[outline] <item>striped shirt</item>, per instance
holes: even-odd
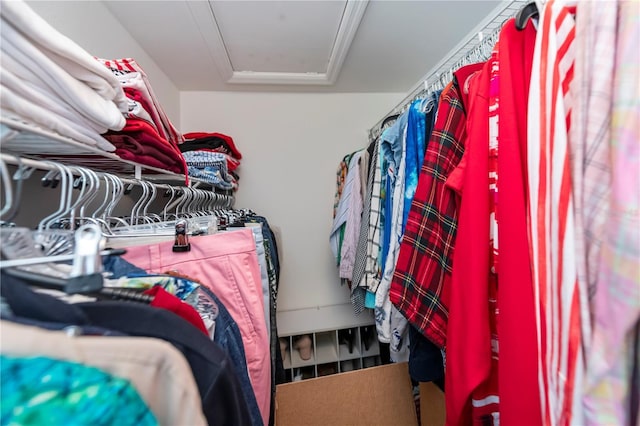
[[[373,179],[367,237],[366,242],[366,259],[363,280],[359,285],[375,293],[380,283],[381,275],[381,262],[380,264],[382,223],[381,208],[382,203],[381,190],[382,174],[380,152],[380,142],[377,146],[377,153],[371,165],[373,169]]]
[[[371,208],[375,176],[378,162],[379,139],[369,145],[368,151],[371,148],[371,159],[367,184],[366,195],[363,201],[363,210],[354,266],[352,280],[351,295],[350,299],[356,314],[362,313],[365,306],[366,282],[364,278],[367,265],[367,258],[368,236],[370,229],[370,218],[372,210]]]
[[[528,146],[529,216],[534,289],[538,334],[539,380],[543,423],[547,425],[584,424],[581,399],[584,372],[583,349],[583,323],[588,321],[588,295],[585,286],[579,286],[576,267],[574,213],[568,138],[573,100],[570,88],[574,70],[574,56],[575,22],[572,13],[563,0],[550,0],[545,5],[542,12],[535,46],[528,106]]]

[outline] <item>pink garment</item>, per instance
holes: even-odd
[[[243,342],[249,376],[264,423],[268,424],[270,411],[271,391],[271,373],[270,344],[264,314],[260,269],[252,229],[246,229],[190,238],[191,250],[187,252],[172,252],[173,242],[127,247],[127,253],[123,256],[126,260],[151,273],[164,273],[169,270],[175,270],[183,275],[191,277],[211,289],[224,305],[239,327]]]

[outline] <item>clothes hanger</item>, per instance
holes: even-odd
[[[176,191],[174,187],[169,185],[166,185],[167,190],[165,193],[165,197],[170,196],[169,200],[165,205],[162,211],[163,211],[162,217],[163,221],[167,221],[168,220],[167,211],[168,206],[172,203],[175,197],[176,193]]]
[[[85,168],[73,168],[62,166],[65,170],[66,174],[74,184],[67,187],[70,193],[66,198],[68,201],[72,201],[74,188],[78,188],[79,192],[78,197],[75,202],[71,203],[64,212],[61,212],[59,216],[53,219],[50,225],[44,229],[39,229],[33,233],[34,239],[43,255],[48,256],[61,255],[71,253],[75,248],[75,240],[73,230],[77,228],[77,222],[79,218],[76,212],[96,196],[98,190],[95,186],[99,185],[97,174]],[[51,229],[54,224],[62,229]],[[74,175],[78,175],[78,177],[74,179]],[[83,215],[81,212],[79,216]]]
[[[146,182],[149,186],[151,194],[150,198],[143,208],[142,212],[143,216],[147,217],[154,223],[158,223],[162,221],[161,217],[157,214],[148,212],[150,205],[154,202],[157,197],[158,193],[158,188],[156,184],[150,182]]]
[[[529,20],[535,18],[539,17],[539,11],[537,3],[534,1],[528,3],[519,10],[515,17],[515,25],[517,30],[522,31],[525,29]]]
[[[29,258],[29,266],[16,267],[7,262],[0,262],[0,266],[7,274],[23,280],[30,284],[40,287],[61,290],[68,294],[87,293],[99,291],[103,286],[101,254],[103,241],[100,228],[92,223],[81,226],[74,234],[75,240],[75,248],[72,258],[71,269],[55,267],[51,257],[41,256],[34,244],[30,234],[26,228],[4,229],[0,230],[2,237],[2,255],[11,259],[22,259]]]
[[[11,209],[14,203],[13,196],[13,189],[11,183],[11,177],[8,170],[6,163],[2,160],[0,163],[0,168],[5,199],[5,203],[0,210],[0,217],[5,216]]]
[[[88,219],[85,213],[86,209],[93,201],[97,196],[101,187],[101,180],[97,173],[90,169],[86,169],[90,179],[90,187],[87,199],[81,204],[79,213],[78,220],[83,221]]]
[[[172,194],[182,194],[174,202],[170,201],[163,209],[166,221],[140,224],[133,224],[127,223],[126,226],[118,227],[113,229],[115,235],[107,235],[110,246],[116,248],[123,248],[133,245],[154,243],[168,241],[175,238],[176,234],[176,224],[179,219],[189,219],[189,207],[195,199],[195,190],[189,187],[185,187],[178,190],[174,188],[171,189]],[[143,186],[143,198],[149,198],[150,190],[145,191]],[[176,209],[174,213],[169,214],[165,213],[172,208]],[[136,207],[137,211],[145,200]],[[135,209],[132,215],[135,220]],[[202,229],[203,227],[197,227],[194,229]]]
[[[12,180],[17,180],[15,192],[12,194],[13,202],[11,205],[9,210],[2,215],[0,215],[0,226],[16,226],[11,222],[18,213],[22,194],[24,180],[31,176],[35,169],[22,163],[22,159],[17,156],[17,169]]]
[[[400,114],[392,114],[394,115],[387,116],[383,121],[380,127],[380,130],[383,130],[387,124],[399,118]]]
[[[78,188],[80,191],[76,200],[69,208],[67,213],[68,217],[69,228],[72,230],[76,229],[76,223],[80,215],[75,212],[82,209],[83,206],[94,198],[99,188],[99,181],[93,177],[92,173],[89,169],[78,167],[70,170],[71,173],[80,175],[74,180],[73,188]]]
[[[115,197],[117,189],[116,177],[113,175],[104,173],[102,177],[105,196],[102,202],[93,212],[89,217],[85,217],[85,219],[93,223],[98,223],[102,228],[104,233],[112,234],[109,224],[106,219],[101,213],[106,213],[107,209],[111,203],[111,199]]]
[[[57,171],[57,174],[60,178],[61,187],[60,190],[60,200],[58,209],[56,211],[45,217],[40,221],[37,228],[40,230],[48,229],[50,222],[57,217],[66,210],[67,202],[67,198],[68,175],[64,171],[61,164],[53,162],[46,162],[46,164],[50,165],[53,169]],[[43,182],[47,178],[48,172],[43,178]]]

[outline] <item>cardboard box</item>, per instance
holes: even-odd
[[[445,426],[445,402],[444,393],[437,386],[430,382],[426,383],[420,383],[420,408],[421,426]]]
[[[376,425],[417,426],[418,423],[407,362],[374,367],[280,385],[276,389],[276,426],[316,425],[321,426],[355,425],[371,426]]]

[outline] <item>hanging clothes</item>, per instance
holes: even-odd
[[[467,96],[463,91],[468,77],[481,68],[483,64],[475,64],[460,69],[454,83],[444,91],[438,109],[438,116],[425,155],[418,184],[407,222],[390,290],[390,300],[406,318],[412,324],[440,348],[445,348],[451,266],[457,221],[457,211],[452,191],[444,187],[448,176],[461,159],[464,149],[466,112],[464,102]]]
[[[157,420],[136,391],[127,381],[110,375],[96,368],[77,363],[68,362],[42,357],[18,358],[1,355],[0,362],[3,378],[1,387],[2,395],[2,422],[9,424],[102,424],[138,425],[149,426],[158,424]]]
[[[528,169],[531,248],[533,264],[533,279],[539,341],[539,377],[544,424],[584,424],[581,400],[584,372],[583,343],[589,341],[588,297],[586,283],[578,281],[576,263],[574,210],[570,171],[568,137],[570,129],[570,117],[574,103],[570,90],[573,76],[575,28],[574,11],[564,1],[552,0],[546,3],[542,12],[534,54],[529,100],[528,140],[540,142],[528,144]]]
[[[407,143],[406,137],[408,118],[408,112],[404,112],[394,123],[391,127],[385,129],[380,138],[380,158],[382,158],[382,169],[385,174],[385,200],[381,215],[384,219],[382,230],[381,276],[379,285],[375,293],[375,306],[376,328],[378,332],[378,340],[383,343],[390,343],[391,358],[393,362],[406,361],[406,359],[399,358],[397,352],[400,350],[407,323],[403,316],[395,313],[388,296],[391,281],[397,258],[397,254],[402,234],[402,223],[405,192],[406,148]]]
[[[169,242],[129,247],[123,257],[128,261],[150,272],[159,273],[167,270],[178,269],[180,273],[193,277],[213,291],[222,301],[236,321],[241,330],[251,383],[262,415],[264,424],[268,424],[269,418],[271,394],[271,376],[270,343],[265,322],[265,314],[259,262],[257,257],[254,237],[252,229],[243,229],[197,237],[197,243],[192,243],[191,251],[183,253],[173,253],[173,242]]]
[[[637,48],[640,43],[640,9],[636,2],[620,1],[617,10],[617,34],[615,46],[615,62],[613,78],[611,120],[609,145],[611,166],[610,213],[604,226],[604,238],[599,256],[597,281],[592,301],[593,333],[587,366],[587,386],[584,398],[586,419],[589,424],[638,424],[638,392],[640,380],[638,373],[639,358],[640,298],[640,195],[638,189],[640,178],[640,83],[638,77],[640,70],[640,53]]]
[[[263,425],[262,419],[248,374],[246,358],[241,334],[237,324],[233,319],[224,305],[209,288],[182,277],[147,274],[143,270],[134,276],[120,278],[117,282],[117,287],[134,288],[150,288],[156,292],[166,291],[186,302],[195,309],[206,326],[207,335],[228,354],[244,395],[252,421],[251,425]],[[128,263],[122,259],[120,263]],[[149,294],[149,290],[144,293]]]
[[[497,277],[489,271],[491,246],[490,240],[489,129],[489,105],[491,70],[497,63],[497,54],[495,50],[492,58],[484,64],[483,68],[470,76],[463,87],[469,87],[468,101],[464,104],[467,110],[466,135],[463,157],[446,181],[446,187],[455,191],[458,205],[458,220],[452,266],[446,340],[447,358],[445,374],[445,397],[447,409],[447,425],[481,425],[489,419],[494,424],[499,415],[499,399],[497,385],[498,359],[495,325],[496,321]]]
[[[350,299],[356,314],[361,313],[365,307],[365,294],[375,294],[379,282],[376,277],[377,254],[379,250],[379,229],[380,189],[381,173],[378,154],[379,139],[368,146],[370,153],[370,163],[366,194],[363,204],[363,212],[353,273]],[[373,258],[374,250],[376,254]]]
[[[500,422],[506,426],[522,425],[525,418],[529,425],[542,425],[539,393],[537,353],[537,335],[528,233],[526,220],[528,211],[527,182],[527,111],[530,79],[536,33],[533,22],[529,21],[525,29],[521,31],[516,30],[514,18],[505,23],[500,35],[499,64],[499,95],[500,109],[498,125],[499,145],[498,165],[499,187],[499,202],[502,207],[496,212],[500,249],[500,259],[497,269],[500,285],[498,334],[500,345],[499,386],[500,392]]]
[[[340,252],[341,256],[339,267],[339,274],[340,278],[350,281],[352,279],[355,260],[355,254],[357,247],[357,240],[360,229],[363,204],[362,195],[361,169],[362,163],[362,151],[358,151],[352,155],[346,180],[344,195],[346,207],[348,212],[344,230],[344,236]]]
[[[71,337],[63,331],[50,331],[31,326],[21,325],[6,320],[1,322],[2,330],[1,341],[3,354],[16,357],[28,357],[35,352],[56,359],[75,362],[96,367],[115,376],[129,380],[162,425],[169,424],[207,425],[202,413],[200,396],[188,363],[179,351],[170,344],[157,339],[147,338],[115,337],[100,339],[93,336],[77,336]]]
[[[151,337],[167,341],[180,351],[188,363],[199,392],[202,410],[208,424],[224,424],[229,418],[243,424],[250,424],[250,419],[245,399],[228,355],[200,331],[186,321],[170,312],[142,304],[117,302],[88,302],[68,304],[48,295],[35,293],[20,281],[3,273],[2,278],[3,285],[0,289],[1,295],[15,316],[42,322],[63,324],[59,329],[71,325],[99,327],[120,332],[130,336]]]
[[[344,239],[344,231],[349,213],[348,211],[355,181],[355,174],[351,172],[351,179],[348,179],[350,171],[354,170],[357,163],[352,163],[351,160],[354,154],[350,154],[343,159],[338,168],[336,196],[338,204],[334,206],[334,219],[330,235],[330,245],[338,266],[340,265],[342,256],[341,251]]]

